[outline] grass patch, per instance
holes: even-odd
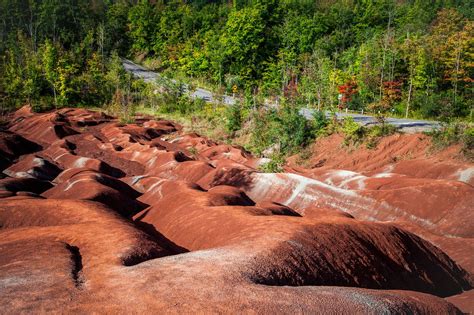
[[[349,147],[357,148],[364,143],[367,149],[375,149],[382,138],[393,134],[397,132],[397,128],[393,125],[385,124],[370,126],[363,126],[355,122],[352,117],[346,117],[341,121],[333,121],[326,129],[328,134],[339,132],[343,134],[344,138],[343,142],[344,146]]]
[[[474,161],[474,126],[472,123],[462,122],[451,122],[443,125],[439,130],[435,130],[426,134],[430,135],[432,138],[432,142],[434,149],[439,150],[443,149],[451,145],[457,144],[461,144],[461,152],[465,158],[466,158],[470,161]]]
[[[312,147],[311,145],[307,147],[301,150],[301,151],[298,155],[297,160],[296,158],[296,163],[299,167],[300,166],[307,168],[310,168],[311,166],[311,158],[313,154]]]

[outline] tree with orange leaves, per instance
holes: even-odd
[[[338,91],[340,96],[339,99],[339,103],[338,108],[341,109],[346,108],[348,104],[352,99],[353,95],[354,95],[358,92],[357,88],[357,84],[355,80],[350,80],[345,83],[345,84],[338,86]]]

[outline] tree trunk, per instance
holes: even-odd
[[[99,47],[101,54],[101,68],[104,73],[104,45],[105,39],[104,28],[103,24],[100,24],[99,29]]]
[[[454,88],[454,105],[456,105],[457,97],[458,78],[459,72],[460,62],[461,50],[460,48],[456,56],[456,70],[454,84],[453,82]]]
[[[55,107],[57,110],[57,99],[56,90],[54,86],[53,85],[53,89],[54,101]]]
[[[321,91],[319,88],[317,93],[318,101],[318,111],[322,110],[321,109]]]
[[[391,25],[392,13],[391,11],[389,14],[389,19],[388,21],[386,33],[383,44],[383,50],[382,63],[380,79],[380,89],[379,94],[380,102],[382,99],[383,91],[383,87],[384,71],[386,59],[386,53],[388,46],[389,33],[391,29]]]
[[[382,100],[383,88],[384,69],[385,65],[386,51],[386,43],[384,40],[383,51],[382,61],[380,78],[379,93],[379,98],[380,102]]]
[[[414,80],[410,79],[409,91],[408,92],[407,104],[405,118],[408,118],[409,111],[411,99],[412,93],[413,81]]]

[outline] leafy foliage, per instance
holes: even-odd
[[[381,138],[395,133],[397,129],[395,126],[386,124],[370,126],[370,127],[359,125],[361,124],[356,123],[352,117],[345,117],[341,123],[336,121],[331,124],[336,124],[336,126],[329,125],[326,129],[330,128],[333,130],[330,132],[337,132],[341,133],[344,137],[344,142],[343,142],[345,146],[354,146],[356,147],[363,144],[369,149],[374,149],[378,143]]]
[[[280,173],[284,171],[283,167],[285,163],[285,160],[283,155],[279,154],[275,154],[271,156],[270,161],[267,162],[259,166],[259,170],[266,173]]]
[[[299,99],[318,109],[332,110],[337,106],[380,113],[382,118],[390,112],[419,117],[466,117],[472,110],[472,87],[474,71],[473,10],[460,2],[384,1],[349,2],[341,0],[320,2],[285,0],[233,1],[148,1],[54,0],[34,1],[0,1],[0,55],[4,55],[0,72],[5,79],[0,90],[4,99],[11,104],[30,102],[41,103],[39,99],[50,98],[56,106],[73,103],[103,103],[115,92],[94,87],[105,83],[99,77],[105,73],[106,59],[116,49],[120,55],[139,56],[153,61],[155,68],[203,80],[219,86],[225,84],[228,92],[236,85],[240,93],[250,87],[253,93]],[[390,82],[399,84],[398,92],[389,96],[392,87],[387,86]]]
[[[238,103],[227,107],[226,112],[226,128],[229,133],[234,133],[242,128],[242,110],[241,105],[242,104]]]
[[[450,145],[455,144],[461,144],[462,149],[461,150],[465,157],[472,161],[474,160],[474,128],[472,124],[459,122],[452,122],[443,125],[439,130],[436,130],[431,133],[434,145],[437,148],[443,148]]]

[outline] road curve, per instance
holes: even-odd
[[[411,133],[428,131],[440,128],[441,124],[437,121],[417,120],[413,119],[391,118],[387,118],[387,123],[395,126],[402,131]],[[126,59],[122,59],[124,69],[136,77],[140,78],[146,82],[151,83],[155,83],[160,76],[159,74],[145,68]],[[216,100],[215,97],[211,91],[201,88],[196,88],[191,94],[191,98],[197,98],[202,99],[207,102],[222,102],[228,105],[232,105],[236,103],[236,98],[226,95],[218,97],[222,100]],[[373,116],[351,113],[345,113],[341,112],[336,114],[339,120],[345,117],[352,117],[354,121],[364,126],[377,124],[377,120]],[[308,119],[312,119],[316,110],[307,108],[302,108],[299,113]],[[185,84],[183,89],[187,90],[190,88]],[[329,117],[331,113],[327,111],[325,115]]]

